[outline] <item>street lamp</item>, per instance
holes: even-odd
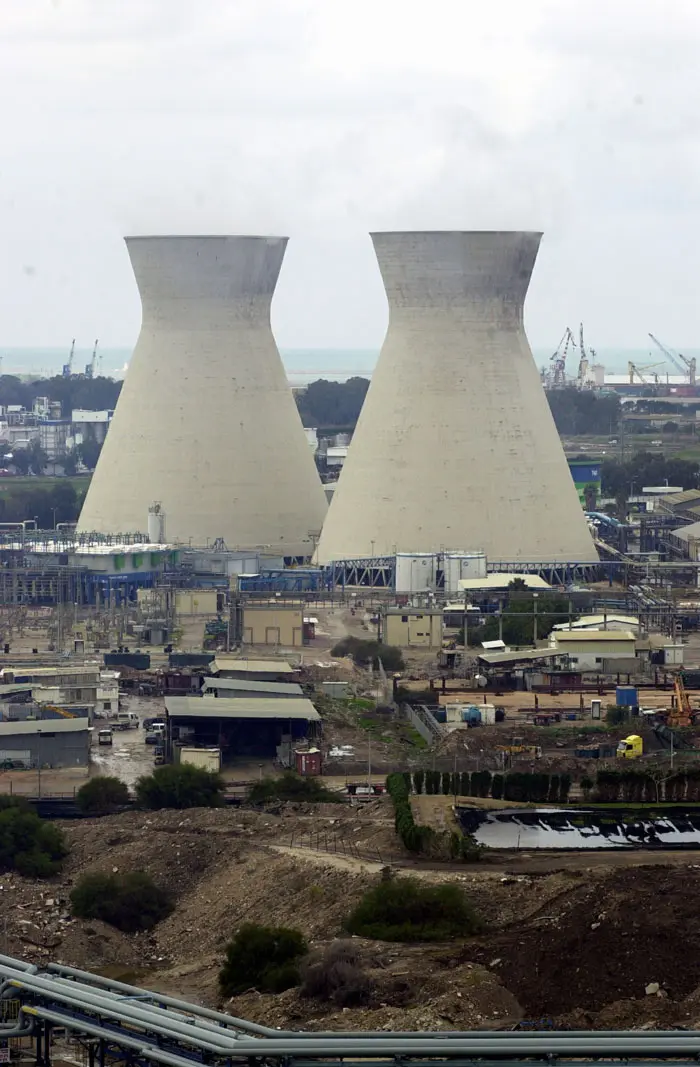
[[[37,754],[38,776],[38,796],[41,797],[41,728],[37,732]]]

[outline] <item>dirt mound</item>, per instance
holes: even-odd
[[[676,868],[651,867],[614,871],[605,876],[587,879],[530,920],[465,951],[463,959],[477,960],[494,970],[528,1013],[539,1017],[576,1011],[595,1012],[620,1000],[646,998],[646,988],[658,983],[658,995],[678,1001],[700,986],[700,917],[696,900],[700,887],[700,870],[690,865]]]

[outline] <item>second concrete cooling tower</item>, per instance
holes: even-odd
[[[110,428],[80,516],[79,530],[112,533],[146,530],[149,508],[157,501],[163,506],[166,540],[202,545],[222,537],[229,548],[261,546],[274,554],[312,554],[312,533],[320,530],[326,509],[325,497],[271,330],[270,306],[286,247],[286,238],[228,237],[127,237],[127,246],[142,301],[142,327]]]
[[[320,562],[407,552],[435,552],[442,549],[484,550],[491,561],[597,561],[597,556],[523,328],[523,305],[542,235],[528,232],[429,232],[421,233],[376,233],[372,237],[389,304],[389,326],[377,365],[323,529],[318,552]]]

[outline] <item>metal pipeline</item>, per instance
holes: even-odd
[[[55,1012],[38,1005],[26,1009],[27,1013],[32,1014],[36,1017],[77,1032],[108,1040],[115,1040],[114,1032],[95,1024],[79,1022],[69,1016],[64,1016],[59,1012]],[[192,1067],[192,1060],[165,1052],[157,1047],[146,1044],[141,1040],[127,1036],[118,1035],[119,1045],[136,1050],[139,1054],[172,1067]]]
[[[106,978],[75,968],[54,964],[48,964],[46,971],[57,975],[80,979],[108,990],[135,996],[147,996],[158,1003],[171,1008],[179,1009],[186,1015],[196,1015],[222,1026],[247,1031],[253,1034],[279,1035],[281,1031],[196,1005],[174,997]],[[0,964],[11,959],[0,955]]]
[[[45,979],[20,973],[16,976],[8,976],[16,988],[23,989],[30,993],[42,995],[48,999],[95,1013],[120,1023],[128,1021],[145,1029],[149,1028],[176,1041],[188,1041],[201,1049],[216,1053],[233,1054],[236,1049],[236,1039],[233,1035],[221,1038],[217,1041],[217,1035],[208,1030],[203,1034],[202,1029],[190,1024],[182,1024],[155,1009],[151,1011],[123,1002],[116,1002],[114,998],[101,997],[75,985],[68,991],[61,988],[53,978]]]

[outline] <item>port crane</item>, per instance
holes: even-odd
[[[551,368],[548,377],[548,384],[550,388],[564,388],[566,385],[566,359],[569,346],[576,347],[576,342],[571,329],[567,327],[554,353],[550,358]]]
[[[697,365],[695,357],[687,358],[681,352],[676,353],[664,346],[650,331],[648,335],[652,341],[673,365],[682,373],[687,373],[689,384],[694,387],[696,383],[696,369]]]
[[[647,385],[658,384],[658,375],[654,375],[654,381],[650,382],[644,375],[644,373],[657,368],[663,366],[663,363],[648,364],[641,366],[637,365],[632,362],[628,362],[629,383],[634,385],[635,375],[643,385]]]
[[[62,366],[62,374],[63,378],[70,378],[72,373],[72,368],[74,359],[75,347],[75,339],[73,339],[67,363]]]
[[[96,376],[97,362],[97,356],[98,338],[95,341],[90,363],[87,364],[85,368],[85,378],[92,379]]]

